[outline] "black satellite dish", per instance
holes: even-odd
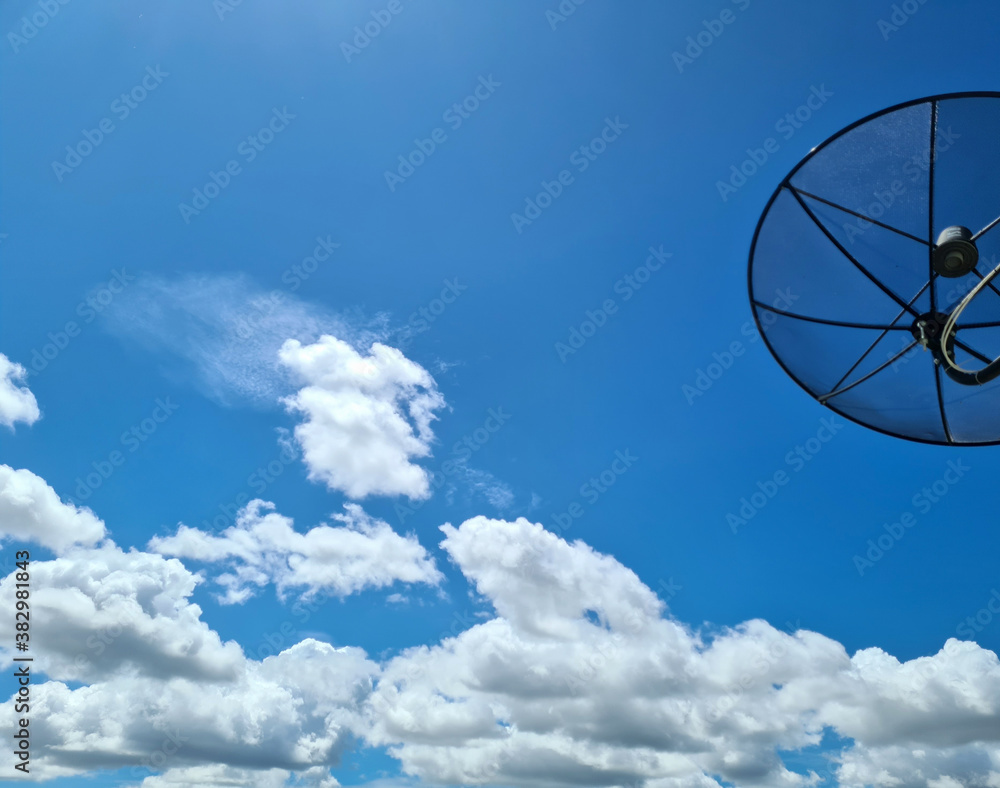
[[[1000,444],[1000,290],[991,281],[1000,267],[1000,92],[940,95],[901,104],[869,116],[845,128],[813,150],[787,176],[772,195],[757,226],[751,248],[748,277],[753,314],[766,344],[784,370],[816,400],[844,417],[885,434],[919,442],[949,445]]]

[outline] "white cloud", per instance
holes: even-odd
[[[453,505],[462,483],[469,493],[464,496],[466,505],[470,505],[478,496],[500,512],[505,512],[513,506],[515,498],[514,493],[510,486],[488,471],[469,466],[466,457],[446,460],[441,466],[450,468],[449,478],[444,490],[444,499],[448,506]],[[437,480],[432,480],[432,486],[436,486]],[[446,477],[442,474],[442,479]]]
[[[304,640],[282,653],[259,662],[247,661],[237,679],[230,681],[198,681],[185,678],[165,679],[125,674],[73,690],[57,680],[31,686],[32,776],[43,781],[59,774],[80,773],[100,768],[131,768],[130,776],[139,782],[143,766],[156,769],[219,765],[263,771],[270,769],[299,770],[333,764],[353,741],[353,731],[358,727],[359,708],[378,669],[359,648],[336,648],[313,640]],[[12,700],[0,705],[0,724],[10,731],[16,723]],[[11,747],[0,751],[0,767],[9,775],[13,770]]]
[[[63,503],[53,489],[41,478],[25,469],[16,470],[6,465],[0,465],[0,535],[20,541],[31,541],[49,548],[59,554],[75,544],[92,545],[105,537],[105,525],[87,508],[79,508],[71,504]]]
[[[931,747],[907,744],[878,747],[858,745],[850,749],[843,758],[838,776],[841,788],[867,788],[872,785],[878,788],[1000,788],[1000,744],[994,742],[971,744],[955,747]]]
[[[425,499],[430,495],[428,472],[410,460],[428,456],[434,436],[430,424],[437,418],[433,412],[446,405],[430,373],[397,350],[376,342],[364,357],[346,342],[326,334],[315,344],[304,345],[293,339],[284,344],[279,353],[280,362],[305,384],[296,394],[283,400],[289,411],[303,415],[306,420],[295,428],[294,435],[302,450],[310,477],[359,500],[370,495],[405,495],[412,499]]]
[[[336,788],[341,784],[329,775],[328,771],[321,767],[315,767],[296,774],[284,769],[255,770],[238,768],[218,764],[169,769],[162,774],[146,777],[137,788],[188,788],[193,785],[202,788],[230,788],[235,785],[244,788]]]
[[[527,633],[573,638],[578,634],[577,622],[589,610],[593,610],[608,627],[620,629],[628,623],[641,627],[659,620],[663,604],[634,574],[611,557],[599,554],[582,542],[570,544],[541,526],[519,517],[513,524],[480,516],[466,521],[459,530],[447,524],[441,528],[446,537],[441,544],[479,592],[489,598],[499,615]]]
[[[290,773],[283,769],[272,769],[257,771],[232,767],[220,764],[213,764],[169,769],[162,774],[146,777],[138,788],[189,788],[189,786],[198,786],[202,788],[230,788],[234,786],[245,786],[249,788],[284,788]],[[331,785],[338,785],[335,781]]]
[[[133,550],[126,553],[108,540],[99,549],[78,549],[52,561],[31,561],[31,646],[36,667],[55,679],[92,681],[124,671],[162,677],[183,676],[194,679],[217,680],[234,679],[243,668],[243,652],[235,642],[222,643],[217,633],[201,620],[201,607],[188,601],[198,581],[179,561]],[[0,617],[0,654],[7,658],[18,655],[12,650],[15,638],[13,617]],[[12,573],[0,582],[0,605],[9,611],[15,608],[16,575]]]
[[[1000,741],[1000,665],[996,654],[971,643],[950,639],[936,655],[912,660],[903,664],[877,647],[859,651],[852,660],[855,670],[842,676],[838,694],[821,708],[823,716],[845,734],[872,745],[892,744],[902,729],[906,731],[908,741],[943,746],[960,746],[972,742],[983,730],[976,720],[990,723],[994,734]],[[876,705],[865,702],[872,692],[879,694],[880,702]]]
[[[103,768],[133,767],[144,788],[168,788],[172,785],[333,786],[327,770],[360,737],[399,758],[405,773],[428,784],[508,785],[535,788],[643,785],[647,788],[796,787],[815,785],[820,776],[792,772],[778,753],[818,746],[828,730],[850,741],[834,765],[844,788],[1000,788],[1000,663],[994,653],[953,639],[937,654],[903,663],[874,647],[849,656],[840,644],[813,631],[778,629],[759,619],[716,632],[700,632],[666,616],[664,603],[628,568],[579,541],[571,544],[523,518],[511,523],[479,517],[443,530],[442,547],[497,615],[440,641],[414,647],[378,666],[360,648],[338,648],[309,638],[264,661],[232,659],[230,669],[211,676],[209,662],[225,663],[224,648],[187,600],[195,580],[178,562],[106,545],[35,566],[42,574],[36,603],[55,613],[51,629],[40,629],[55,677],[75,674],[55,630],[63,625],[67,644],[98,628],[116,610],[135,614],[126,636],[135,659],[111,647],[91,685],[73,689],[58,681],[32,686],[33,776],[41,779]],[[245,529],[214,538],[188,528],[184,548],[215,560],[254,558],[269,551],[321,561],[309,577],[326,583],[320,550],[343,542],[326,525],[300,535],[277,513],[261,514],[262,504],[246,512]],[[170,637],[196,644],[190,669],[178,664]],[[10,728],[15,715],[11,701],[0,705],[0,727]],[[142,782],[142,765],[166,771]],[[0,770],[10,770],[12,753],[0,751]],[[281,584],[266,560],[259,571]],[[136,641],[141,634],[151,642],[145,652]]]
[[[106,329],[124,341],[137,344],[148,351],[167,354],[177,365],[167,372],[176,378],[192,378],[204,393],[225,406],[246,402],[272,408],[277,400],[290,390],[286,375],[277,362],[277,351],[289,337],[310,342],[327,332],[364,346],[385,335],[384,318],[366,321],[354,313],[347,318],[301,300],[284,290],[264,290],[238,275],[190,275],[171,280],[145,274],[137,277],[136,282],[122,292],[103,314]]]
[[[26,378],[27,371],[22,365],[11,362],[4,354],[0,353],[0,424],[12,428],[15,423],[19,421],[31,425],[40,418],[40,411],[34,395],[27,386],[18,386],[17,382]]]
[[[503,482],[487,471],[470,469],[470,479],[473,489],[484,496],[492,506],[501,511],[509,509],[514,504],[514,494],[509,485]]]
[[[738,786],[807,786],[819,777],[790,771],[777,752],[819,745],[827,728],[856,741],[845,753],[841,773],[861,784],[910,788],[951,788],[950,779],[963,786],[991,786],[1000,736],[1000,673],[994,653],[953,640],[939,655],[902,664],[873,648],[850,657],[839,643],[809,631],[783,632],[758,619],[708,637],[661,615],[662,605],[631,571],[579,541],[571,545],[523,519],[510,523],[477,517],[457,529],[444,525],[444,549],[499,615],[437,645],[413,648],[386,664],[369,706],[370,742],[388,747],[406,771],[430,783],[466,783],[534,786],[624,785],[641,781],[658,788],[718,787],[723,779]],[[888,757],[890,746],[927,752],[923,768],[917,771],[901,757]]]
[[[853,658],[854,671],[838,677],[835,696],[819,706],[818,713],[843,735],[852,737],[859,743],[845,754],[840,775],[844,788],[891,784],[900,788],[1000,788],[1000,663],[996,654],[971,643],[950,639],[935,656],[918,658],[902,664],[879,648],[860,650]]]
[[[218,536],[182,525],[174,536],[152,538],[147,546],[154,552],[211,563],[224,562],[234,570],[217,578],[228,590],[220,601],[226,604],[241,603],[253,595],[254,588],[274,582],[281,597],[291,588],[304,588],[307,599],[322,591],[341,597],[369,588],[383,588],[396,582],[438,584],[443,578],[430,557],[414,535],[401,537],[385,522],[368,516],[357,504],[346,504],[344,514],[332,515],[342,526],[319,525],[302,534],[293,530],[293,521],[273,511],[274,504],[254,499],[239,512],[236,524]]]
[[[105,768],[133,767],[132,777],[141,780],[143,767],[177,767],[170,779],[183,778],[186,767],[208,767],[203,776],[252,778],[267,787],[280,775],[282,784],[330,788],[336,784],[320,766],[335,763],[341,752],[353,742],[361,705],[379,668],[358,648],[336,648],[309,638],[264,661],[247,660],[236,642],[225,642],[201,620],[201,609],[188,600],[199,580],[177,560],[135,550],[125,553],[108,539],[97,547],[71,546],[73,535],[93,541],[104,533],[103,524],[88,511],[61,504],[50,487],[33,474],[0,466],[4,476],[0,491],[0,522],[23,533],[22,521],[35,526],[31,536],[65,549],[56,560],[31,562],[32,667],[53,680],[31,685],[32,777],[43,780]],[[0,604],[13,610],[17,575],[12,573],[0,582]],[[18,716],[13,698],[0,705],[0,724],[12,729]],[[0,638],[4,644],[14,644],[13,616],[0,622]],[[11,774],[14,754],[10,748],[0,753],[0,769]],[[93,682],[72,690],[63,681]]]

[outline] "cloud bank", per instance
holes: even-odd
[[[752,620],[707,639],[689,627],[662,615],[663,605],[632,571],[581,542],[570,544],[523,518],[513,523],[477,517],[456,528],[445,526],[442,547],[497,612],[496,617],[433,645],[414,648],[385,664],[369,706],[370,742],[388,746],[405,771],[428,782],[531,786],[636,785],[676,788],[737,786],[806,786],[836,771],[844,787],[944,788],[1000,785],[1000,666],[995,654],[972,643],[949,640],[938,654],[902,664],[878,648],[865,649],[850,657],[839,643],[812,631],[779,631],[763,620]],[[778,752],[818,746],[826,729],[855,741],[822,775],[792,771]]]
[[[334,787],[330,771],[351,747],[386,746],[406,775],[423,783],[566,788],[580,785],[659,788],[804,787],[833,776],[846,788],[996,788],[1000,783],[1000,664],[994,652],[952,638],[935,654],[902,663],[877,647],[848,654],[841,644],[818,633],[751,620],[710,634],[679,622],[633,571],[580,541],[569,543],[535,523],[473,517],[457,527],[443,525],[441,548],[492,612],[379,663],[357,647],[335,647],[308,637],[273,656],[256,661],[212,630],[190,598],[200,578],[175,559],[113,545],[71,544],[53,561],[35,561],[38,665],[51,679],[32,688],[33,770],[39,780],[107,768],[128,768],[137,785],[159,788],[177,784]],[[434,577],[437,570],[416,542],[398,537],[350,506],[336,527],[322,525],[300,535],[264,502],[254,502],[237,527],[216,537],[188,528],[155,544],[228,567],[250,587],[272,582],[279,588],[351,587],[345,576],[371,577],[380,564]],[[38,492],[21,510],[35,512],[35,535],[61,534],[74,516],[90,529],[90,543],[103,535],[103,525],[91,513],[39,500],[56,494],[36,476],[11,470]],[[817,750],[828,732],[847,742],[809,769],[791,765],[787,752]],[[0,704],[0,725],[13,726],[13,701]],[[0,603],[11,604],[11,577],[0,583]],[[0,753],[0,769],[12,769],[12,753]],[[10,642],[9,623],[0,625],[0,642]]]

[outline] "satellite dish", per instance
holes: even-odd
[[[753,315],[766,344],[786,373],[820,403],[848,419],[886,434],[919,442],[948,445],[987,445],[1000,443],[1000,288],[1000,227],[1000,92],[943,94],[894,106],[855,122],[814,149],[783,180],[770,199],[757,226],[751,249],[748,276]]]

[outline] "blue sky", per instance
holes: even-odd
[[[762,2],[465,4],[216,1],[6,3],[3,8],[0,353],[26,370],[9,393],[28,386],[42,416],[13,394],[0,444],[7,483],[3,557],[31,549],[38,661],[31,777],[61,785],[336,785],[645,785],[649,787],[807,785],[810,772],[855,787],[882,770],[909,786],[989,785],[1000,776],[997,590],[994,449],[939,447],[893,439],[831,415],[785,376],[753,328],[745,275],[753,230],[773,190],[808,151],[845,126],[884,107],[933,94],[994,88],[995,10],[984,1],[883,4]],[[794,722],[766,718],[758,742],[728,710],[686,745],[664,733],[653,680],[625,699],[610,677],[548,662],[534,650],[569,642],[622,671],[674,637],[691,669],[658,677],[696,705],[727,694],[765,641],[785,648],[734,702],[752,710],[802,706]],[[171,697],[181,676],[232,704],[238,723],[200,715],[189,732],[226,731],[144,768],[170,726],[143,698]],[[582,676],[585,707],[528,707],[520,661]],[[258,661],[292,646],[267,686],[299,698],[302,719],[261,712],[256,741],[239,709],[268,708]],[[279,677],[313,669],[368,681],[365,697],[313,697],[314,686],[287,689]],[[929,716],[952,723],[913,725],[899,689],[930,664]],[[97,654],[113,604],[133,611],[134,638],[115,635]],[[738,189],[719,188],[759,148],[768,157]],[[397,698],[389,679],[427,657],[430,667]],[[253,497],[275,506],[245,511],[240,545],[218,542]],[[651,618],[641,635],[618,622],[620,604]],[[354,563],[316,546],[325,539],[344,548],[353,533]],[[189,637],[192,669],[168,657]],[[919,769],[899,754],[921,748],[930,753]],[[334,738],[310,750],[299,742],[322,731]],[[486,770],[502,737],[510,757]],[[818,687],[840,686],[840,710]],[[113,732],[117,714],[139,733]],[[799,680],[794,699],[772,694]],[[591,643],[612,632],[610,653]],[[725,368],[701,389],[712,363]]]

